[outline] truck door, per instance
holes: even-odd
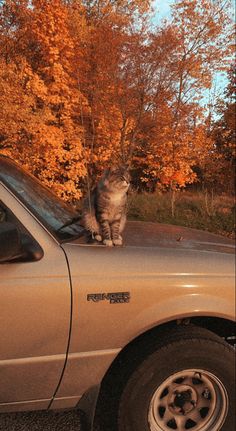
[[[10,192],[0,185],[0,226],[3,219],[15,224],[23,235],[37,244],[40,252],[38,260],[0,263],[0,404],[0,411],[35,409],[46,408],[50,403],[59,385],[65,363],[69,337],[71,312],[71,295],[68,269],[64,253],[60,246],[40,224],[21,204]]]

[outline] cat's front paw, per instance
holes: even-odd
[[[108,239],[104,239],[103,242],[103,244],[109,247],[112,247],[113,245],[113,244],[112,240]]]
[[[121,236],[118,237],[120,238],[114,239],[113,240],[113,244],[116,246],[121,246],[123,242]]]
[[[101,235],[97,234],[95,236],[95,240],[99,242],[103,241],[102,240],[102,239]]]

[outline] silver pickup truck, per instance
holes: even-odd
[[[234,282],[234,241],[213,234],[180,227],[128,221],[124,235],[124,246],[112,248],[87,242],[84,230],[79,224],[76,212],[45,188],[33,177],[7,157],[0,156],[0,412],[46,409],[72,408],[76,406],[85,413],[85,428],[104,431],[220,431],[235,431],[233,322],[235,313]]]

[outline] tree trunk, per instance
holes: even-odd
[[[174,219],[175,216],[175,210],[176,194],[176,190],[172,189],[171,192],[171,214]]]

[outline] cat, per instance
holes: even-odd
[[[127,168],[118,166],[119,167],[112,167],[104,172],[102,177],[90,195],[85,199],[82,212],[81,224],[92,236],[96,240],[102,242],[107,246],[120,246],[123,242],[121,235],[125,225],[126,221],[127,192],[130,185],[130,176]]]

